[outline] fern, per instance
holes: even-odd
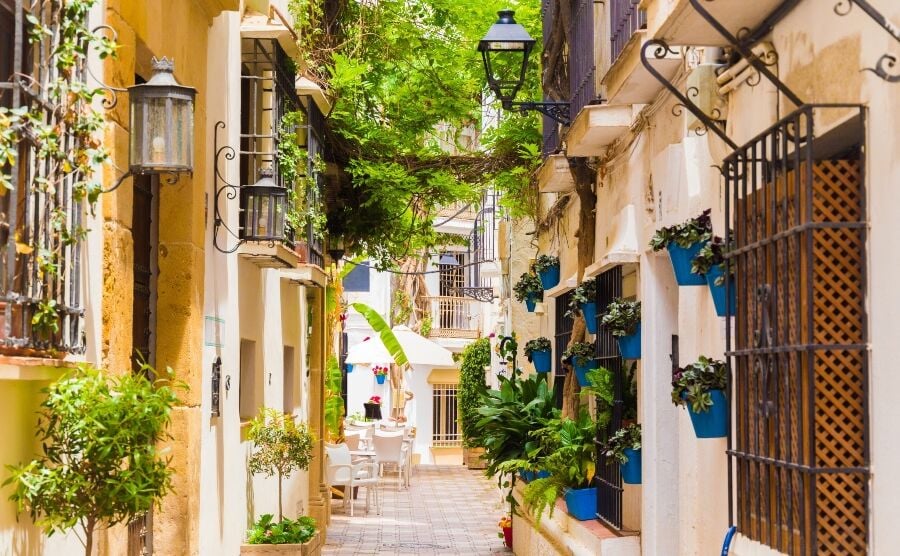
[[[559,482],[552,477],[536,479],[526,485],[523,491],[523,502],[534,518],[534,528],[538,528],[543,515],[549,507],[549,516],[552,517],[556,500],[559,494]]]

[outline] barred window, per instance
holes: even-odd
[[[452,447],[461,445],[461,438],[458,423],[457,394],[458,384],[433,384],[433,431],[432,444],[436,447]]]

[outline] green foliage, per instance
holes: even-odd
[[[115,55],[117,46],[102,30],[93,31],[88,25],[88,15],[96,0],[72,0],[52,3],[34,13],[26,13],[25,31],[33,49],[42,48],[48,57],[45,63],[54,68],[44,81],[23,80],[33,101],[26,107],[11,108],[0,106],[0,196],[14,188],[12,172],[25,149],[30,149],[32,172],[23,173],[17,178],[28,180],[19,195],[23,199],[27,188],[30,203],[46,222],[44,237],[36,254],[35,238],[19,237],[20,229],[8,231],[16,234],[17,254],[26,256],[33,254],[37,268],[36,301],[33,306],[32,324],[38,338],[48,341],[59,332],[59,307],[52,298],[60,278],[60,266],[66,248],[86,238],[87,229],[82,226],[81,203],[86,201],[92,209],[102,190],[101,182],[94,177],[96,168],[108,160],[108,153],[98,138],[105,124],[104,111],[94,108],[105,90],[90,86],[85,69],[88,54],[95,53],[102,59]],[[69,214],[66,210],[69,195],[75,202]]]
[[[612,418],[612,412],[615,396],[614,377],[612,371],[604,367],[601,367],[587,371],[586,378],[588,382],[588,386],[582,387],[580,391],[582,395],[587,394],[596,396],[597,400],[597,425],[599,429],[604,430]]]
[[[626,449],[641,450],[641,425],[633,423],[616,431],[607,441],[603,447],[603,453],[607,457],[610,464],[614,463],[624,464],[628,462],[628,457],[624,454]]]
[[[527,298],[531,297],[539,300],[543,300],[543,288],[538,276],[532,272],[527,272],[522,274],[516,283],[513,288],[516,299],[520,302],[524,302]]]
[[[375,332],[379,334],[380,339],[395,362],[398,366],[402,366],[408,363],[408,359],[404,352],[402,347],[391,329],[378,312],[373,309],[369,306],[363,303],[353,303],[351,306],[364,317]]]
[[[324,424],[329,438],[334,439],[339,438],[341,431],[341,424],[343,420],[344,408],[344,401],[341,395],[342,389],[342,372],[340,368],[338,360],[334,355],[330,355],[327,360],[326,369],[324,413]]]
[[[725,269],[725,255],[729,250],[726,246],[722,238],[718,236],[713,236],[711,240],[705,244],[695,256],[692,261],[692,272],[696,274],[706,274],[715,266],[719,266]],[[724,284],[724,274],[716,278],[715,285],[720,285]],[[733,276],[733,267],[731,272]]]
[[[570,344],[564,352],[563,357],[578,365],[583,365],[594,359],[595,355],[595,349],[594,344],[583,342],[575,342]]]
[[[570,317],[581,314],[581,304],[591,303],[596,301],[596,279],[591,278],[584,281],[573,290],[568,309],[566,315]]]
[[[692,410],[697,413],[709,411],[713,404],[710,394],[711,390],[725,390],[727,386],[728,376],[726,364],[722,361],[712,359],[701,355],[698,361],[684,367],[673,373],[671,398],[675,406],[689,404]]]
[[[302,516],[295,520],[283,519],[278,523],[273,523],[273,514],[263,514],[253,525],[248,532],[247,539],[248,544],[304,544],[313,538],[316,532],[316,522],[312,517]]]
[[[328,84],[334,105],[328,121],[336,162],[345,168],[344,182],[328,205],[328,232],[344,236],[354,251],[366,253],[378,268],[391,266],[408,255],[432,249],[438,244],[432,222],[439,208],[460,201],[477,203],[488,186],[509,193],[507,206],[518,213],[529,212],[529,202],[520,203],[512,196],[528,190],[536,198],[530,172],[539,162],[539,120],[536,114],[507,114],[485,140],[486,150],[467,140],[473,130],[482,130],[482,97],[486,88],[482,63],[474,45],[508,1],[394,0],[338,3],[327,24],[317,1],[292,0],[289,5],[312,78]],[[512,0],[518,18],[540,42],[540,7],[532,2]],[[539,98],[538,66],[533,63],[523,97]]]
[[[171,471],[168,459],[157,445],[170,438],[165,429],[170,424],[171,412],[178,401],[175,390],[186,386],[172,381],[172,369],[167,369],[166,378],[152,382],[144,376],[155,376],[154,370],[145,364],[141,373],[113,376],[87,365],[82,365],[45,389],[46,396],[39,413],[36,436],[43,449],[43,455],[25,464],[7,467],[12,475],[3,483],[14,485],[12,497],[19,512],[27,511],[35,522],[48,535],[78,526],[84,527],[88,555],[96,527],[127,523],[146,512],[172,489]]]
[[[712,233],[712,228],[710,216],[711,209],[707,209],[702,214],[683,223],[663,228],[657,230],[650,242],[650,246],[655,252],[663,249],[673,242],[682,247],[686,248],[698,242],[708,241],[711,237]]]
[[[621,298],[617,298],[609,303],[601,319],[601,324],[609,328],[611,334],[618,337],[631,335],[637,332],[637,328],[641,321],[641,301],[627,300]]]
[[[549,255],[539,255],[536,259],[532,266],[533,270],[538,273],[548,270],[554,267],[558,267],[560,263],[558,257]]]
[[[489,338],[481,338],[466,347],[463,352],[457,393],[459,421],[464,445],[473,446],[471,439],[475,438],[475,426],[479,418],[478,410],[481,400],[487,389],[484,368],[491,363],[490,342]]]
[[[530,362],[532,359],[532,353],[542,351],[546,351],[551,349],[551,343],[549,339],[545,337],[538,337],[527,342],[524,348],[524,353]]]
[[[426,313],[422,318],[420,327],[419,332],[423,337],[428,337],[433,327],[433,319],[431,313]]]

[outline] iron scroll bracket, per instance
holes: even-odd
[[[508,110],[515,110],[523,113],[529,111],[537,111],[547,116],[560,124],[567,126],[571,124],[570,107],[570,103],[558,101],[534,102],[528,101],[526,102],[513,102],[505,103],[504,108]]]
[[[900,43],[900,29],[890,21],[866,0],[839,0],[833,9],[838,16],[845,16],[850,13],[854,4],[886,31],[896,42]],[[898,56],[885,53],[879,58],[874,67],[862,69],[865,71],[870,71],[885,81],[892,83],[900,82],[900,71],[892,72],[898,64]]]
[[[750,46],[733,34],[723,25],[703,6],[703,2],[711,0],[689,0],[691,5],[698,14],[718,33],[760,74],[769,81],[797,107],[805,105],[801,98],[777,77],[769,68],[771,62],[767,62],[752,52]]]
[[[673,114],[677,116],[681,114],[681,109],[686,108],[703,123],[705,129],[714,133],[734,150],[738,150],[738,145],[728,137],[720,123],[714,120],[708,115],[695,103],[670,82],[658,71],[654,67],[647,54],[652,50],[652,58],[657,59],[662,59],[669,53],[674,53],[667,43],[658,39],[651,39],[644,43],[641,50],[641,62],[645,69],[674,96],[679,102],[673,109]]]
[[[492,287],[456,287],[452,290],[458,295],[469,297],[478,301],[485,302],[492,302],[494,299],[494,292]]]
[[[224,178],[220,163],[224,158],[225,162],[232,160],[237,156],[234,148],[228,145],[219,146],[219,131],[224,129],[227,125],[222,121],[217,121],[214,128],[214,147],[213,151],[214,179],[214,198],[213,202],[214,216],[213,243],[214,248],[223,253],[227,254],[234,253],[244,242],[239,235],[229,228],[220,211],[220,197],[224,194],[227,200],[234,200],[238,195],[241,187],[230,183]],[[230,248],[219,244],[219,233],[221,227],[226,233],[226,240],[228,235],[237,240],[236,244]]]

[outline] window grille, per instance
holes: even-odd
[[[610,0],[609,9],[611,50],[611,64],[615,63],[633,34],[638,30],[646,28],[646,11],[639,8],[640,0]]]
[[[574,323],[574,319],[570,316],[566,316],[572,295],[570,291],[556,298],[555,303],[555,350],[553,387],[556,406],[562,409],[564,393],[564,384],[567,368],[562,362],[563,354],[567,348],[570,341]]]
[[[433,389],[433,430],[432,445],[436,447],[450,447],[461,446],[461,436],[459,432],[458,417],[457,392],[458,384],[434,384]]]

